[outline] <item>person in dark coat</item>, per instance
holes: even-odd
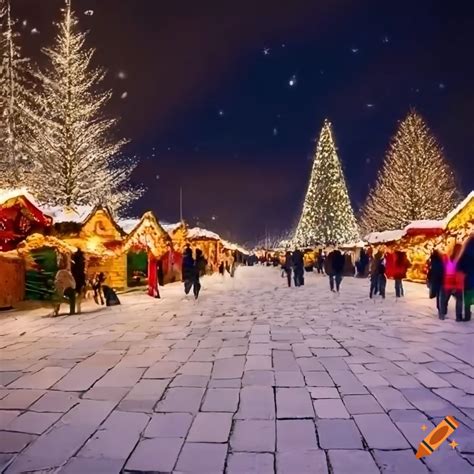
[[[86,287],[86,262],[85,255],[80,248],[72,255],[71,264],[71,273],[76,283],[76,300],[77,314],[81,314],[81,307],[82,297],[84,296]]]
[[[330,288],[332,292],[336,291],[339,292],[343,276],[345,259],[343,254],[337,249],[333,249],[328,255],[326,261],[326,266],[325,270],[329,277]]]
[[[371,277],[371,281],[369,297],[371,298],[377,294],[378,294],[383,298],[385,298],[386,290],[387,277],[386,272],[386,267],[384,259],[378,260],[378,267],[374,271],[374,273]]]
[[[439,318],[444,320],[448,311],[448,305],[450,297],[454,296],[456,303],[456,308],[455,312],[456,316],[456,321],[462,321],[464,286],[465,274],[460,271],[458,259],[460,255],[462,247],[459,243],[456,243],[449,254],[443,256],[443,262],[444,269],[443,284],[440,295],[439,314]]]
[[[287,251],[285,255],[285,259],[284,263],[282,267],[286,275],[288,284],[288,287],[291,287],[292,274],[293,268],[293,259],[291,251]]]
[[[368,272],[369,258],[365,250],[361,248],[359,259],[356,264],[357,272],[357,277],[362,278],[366,277]]]
[[[184,283],[184,290],[186,295],[188,295],[190,291],[193,286],[195,279],[195,264],[192,253],[192,249],[188,245],[185,249],[183,253],[182,270],[182,276]]]
[[[196,300],[199,296],[200,290],[201,290],[200,277],[205,275],[206,271],[207,264],[207,260],[205,258],[201,249],[196,249],[195,269],[194,273],[193,290],[194,295]]]
[[[317,256],[317,260],[316,261],[318,274],[323,274],[324,272],[324,267],[325,257],[323,253],[322,249],[320,249]]]
[[[428,262],[427,284],[429,289],[429,295],[430,299],[436,299],[436,307],[439,312],[440,305],[440,297],[443,285],[444,269],[442,256],[439,251],[435,249],[432,253]]]
[[[464,317],[463,321],[469,321],[471,318],[471,307],[474,303],[474,234],[473,232],[464,243],[459,258],[458,269],[465,274],[464,289]]]
[[[352,259],[350,254],[348,253],[343,254],[344,260],[344,266],[343,275],[346,276],[351,276],[353,277],[355,272],[355,268],[352,262]]]
[[[296,287],[303,286],[304,284],[304,258],[303,254],[299,249],[295,249],[292,256],[293,263],[294,277],[294,282]]]
[[[379,268],[381,263],[383,259],[383,253],[379,250],[373,257],[370,263],[370,290],[369,294],[371,298],[378,293],[379,272]]]

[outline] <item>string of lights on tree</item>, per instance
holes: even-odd
[[[442,150],[423,119],[415,110],[411,110],[406,118],[402,121],[396,134],[393,139],[374,187],[371,191],[363,208],[361,222],[365,234],[376,231],[401,229],[414,220],[435,220],[444,218],[459,202],[460,193],[457,188],[454,173],[445,159]]]
[[[38,91],[22,94],[29,99],[12,107],[14,114],[8,125],[2,128],[1,133],[10,133],[10,146],[16,153],[13,158],[8,154],[1,157],[3,167],[10,167],[12,160],[16,160],[18,150],[29,149],[28,167],[31,171],[26,182],[29,189],[41,203],[52,205],[69,206],[89,204],[105,204],[112,209],[124,208],[141,195],[142,190],[129,186],[129,178],[137,164],[133,158],[123,158],[121,151],[128,140],[114,138],[113,131],[118,119],[106,117],[103,112],[112,95],[110,91],[101,91],[101,85],[105,74],[104,70],[92,66],[94,50],[86,47],[86,33],[80,31],[77,18],[71,8],[71,0],[65,0],[61,21],[57,25],[58,31],[52,47],[43,49],[48,65],[44,71],[37,68],[31,69]],[[3,33],[2,54],[2,75],[10,78],[9,85],[2,89],[2,103],[9,100],[15,104],[25,81],[26,73],[15,66],[16,62],[22,63],[11,27],[8,0],[4,0],[5,22],[11,30]],[[19,175],[16,179],[10,178],[0,186],[14,186],[22,181]],[[15,51],[13,63],[9,58],[8,50]],[[21,135],[12,133],[8,130],[21,130]]]
[[[336,149],[332,133],[331,123],[326,120],[321,131],[313,164],[311,176],[300,219],[292,242],[299,247],[308,247],[317,245],[340,244],[354,243],[359,241],[358,227],[351,204],[343,172]]]

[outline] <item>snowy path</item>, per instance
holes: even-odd
[[[407,298],[395,304],[391,281],[387,301],[368,301],[368,281],[345,278],[340,296],[329,292],[326,278],[309,274],[305,288],[287,289],[277,270],[272,268],[240,268],[236,280],[205,279],[202,301],[182,301],[181,286],[167,287],[160,302],[138,294],[122,297],[123,306],[78,316],[47,319],[37,316],[46,310],[0,317],[0,470],[10,473],[33,471],[71,473],[117,473],[121,471],[227,473],[335,473],[366,474],[386,472],[409,474],[432,472],[455,474],[474,472],[474,323],[456,323],[451,319],[438,321],[423,285],[406,285]],[[454,450],[446,443],[428,459],[415,460],[414,451],[423,437],[422,424],[430,428],[447,415],[452,415],[462,424],[453,437],[460,445]]]

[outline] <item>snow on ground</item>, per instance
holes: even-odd
[[[418,473],[466,473],[474,471],[474,414],[473,323],[456,323],[451,312],[447,321],[439,321],[422,285],[406,284],[406,298],[395,303],[392,285],[387,300],[368,300],[368,280],[344,279],[340,296],[329,292],[326,277],[308,274],[306,287],[288,289],[277,268],[239,268],[235,279],[214,276],[203,280],[202,300],[183,299],[181,284],[164,287],[161,301],[139,294],[122,295],[122,306],[98,310],[89,304],[86,313],[73,317],[41,318],[46,309],[4,315],[0,320],[0,431],[0,464],[5,472],[116,473],[122,471],[227,473],[335,473],[367,474],[379,472]],[[421,429],[424,424],[430,429],[446,415],[453,415],[461,425],[451,438],[460,444],[454,451],[447,443],[429,457],[417,461],[413,452],[428,432]]]

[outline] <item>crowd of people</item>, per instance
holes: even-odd
[[[437,249],[433,251],[428,263],[427,282],[430,298],[435,299],[440,320],[445,318],[448,312],[448,305],[452,296],[455,300],[456,321],[469,321],[471,317],[471,307],[474,303],[474,233],[468,238],[463,245],[454,241],[449,245],[444,247],[449,249],[444,253]],[[401,251],[383,253],[380,249],[373,256],[362,249],[355,265],[355,272],[349,268],[347,261],[348,254],[343,254],[338,248],[333,248],[327,254],[321,250],[317,253],[314,263],[314,268],[318,273],[327,275],[329,279],[329,287],[331,291],[339,293],[343,277],[349,275],[370,279],[369,298],[373,298],[377,295],[384,299],[386,295],[387,282],[389,278],[394,280],[395,298],[402,298],[405,294],[403,283],[411,264],[405,253]],[[304,285],[304,278],[305,268],[303,251],[296,249],[292,252],[287,250],[282,265],[282,276],[286,276],[288,287]]]
[[[455,310],[456,322],[469,321],[471,318],[471,307],[474,302],[474,234],[473,234],[462,244],[453,241],[445,253],[437,249],[433,251],[428,263],[428,273],[427,282],[430,294],[430,298],[435,299],[439,318],[444,320],[448,312],[448,304],[452,295],[455,300]]]

